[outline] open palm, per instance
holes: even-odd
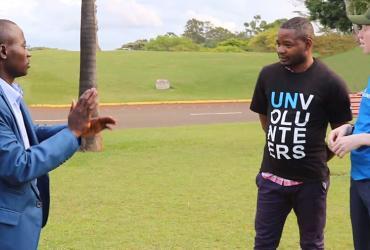
[[[110,130],[112,129],[111,126],[116,124],[116,121],[111,117],[98,117],[90,119],[89,123],[90,123],[88,128],[84,130],[81,136],[83,137],[87,137],[92,136],[100,132],[105,129],[109,129]]]

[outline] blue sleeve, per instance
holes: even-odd
[[[68,127],[67,126],[67,125],[46,126],[34,125],[34,129],[36,133],[37,139],[38,137],[39,142],[41,142],[53,136],[62,130]]]
[[[31,147],[29,149],[25,150],[23,145],[17,139],[14,133],[2,119],[0,119],[0,178],[13,185],[18,185],[30,181],[47,173],[56,168],[72,156],[79,149],[79,141],[75,136],[68,128],[64,128],[54,135],[45,140],[39,144]]]

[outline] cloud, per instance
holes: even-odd
[[[162,26],[163,23],[158,13],[153,9],[146,5],[138,3],[136,0],[112,0],[108,1],[97,1],[99,23],[107,29],[129,27],[155,27]]]
[[[223,27],[233,31],[242,31],[244,22],[252,20],[254,15],[260,14],[264,20],[272,21],[278,18],[293,16],[292,11],[298,9],[292,5],[292,0],[279,1],[273,0],[230,0],[226,1],[204,0],[160,0],[96,0],[98,11],[99,40],[102,48],[107,49],[118,48],[121,44],[141,38],[151,38],[169,31],[181,34],[187,21],[191,18],[212,22],[214,25]],[[33,46],[43,46],[79,50],[80,10],[82,0],[0,0],[0,18],[6,18],[16,22],[24,30],[27,41]]]
[[[24,31],[27,39],[31,46],[44,46],[75,49],[79,48],[80,11],[81,5],[81,0],[26,0],[1,0],[0,14],[1,18],[9,19],[17,23]],[[108,32],[125,33],[126,30],[131,28],[153,28],[162,26],[163,22],[157,12],[148,5],[142,4],[135,0],[97,0],[99,32]],[[104,36],[100,36],[100,40],[105,44]],[[117,46],[123,42],[118,41]]]
[[[235,23],[230,21],[226,21],[220,20],[220,19],[213,16],[207,14],[197,13],[197,12],[193,10],[188,10],[187,13],[188,19],[194,18],[201,21],[208,21],[210,22],[217,27],[222,27],[234,32],[239,30],[240,29],[240,25],[238,25]]]
[[[76,5],[80,6],[81,2],[81,0],[59,0],[60,2],[64,4],[73,6]]]
[[[37,0],[21,1],[23,0],[11,0],[13,1],[7,0],[2,0],[1,3],[0,14],[1,18],[14,20],[16,18],[24,17],[24,19],[34,19],[32,12],[35,8],[37,5]]]

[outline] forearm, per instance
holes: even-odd
[[[359,136],[358,135],[359,145],[362,146],[370,146],[370,134],[368,133],[364,133],[362,134],[358,134]]]
[[[59,132],[67,127],[67,125],[61,125],[47,126],[43,126],[35,125],[34,128],[39,142],[41,142],[53,136]]]
[[[267,116],[265,115],[260,114],[259,117],[261,126],[264,131],[267,132]]]
[[[72,133],[69,129],[64,129],[57,134],[37,145],[33,146],[26,150],[24,148],[15,137],[12,131],[6,131],[0,130],[0,178],[12,184],[16,185],[24,183],[43,175],[54,169],[72,156],[79,147],[79,143],[77,138]]]

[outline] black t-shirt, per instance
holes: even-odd
[[[269,172],[281,177],[297,181],[314,181],[327,179],[329,175],[329,170],[327,166],[327,155],[325,139],[328,123],[342,123],[352,120],[348,92],[344,81],[316,58],[310,68],[302,73],[293,73],[279,63],[273,64],[263,68],[258,78],[250,108],[255,112],[267,116],[266,142],[261,168],[261,172]]]

